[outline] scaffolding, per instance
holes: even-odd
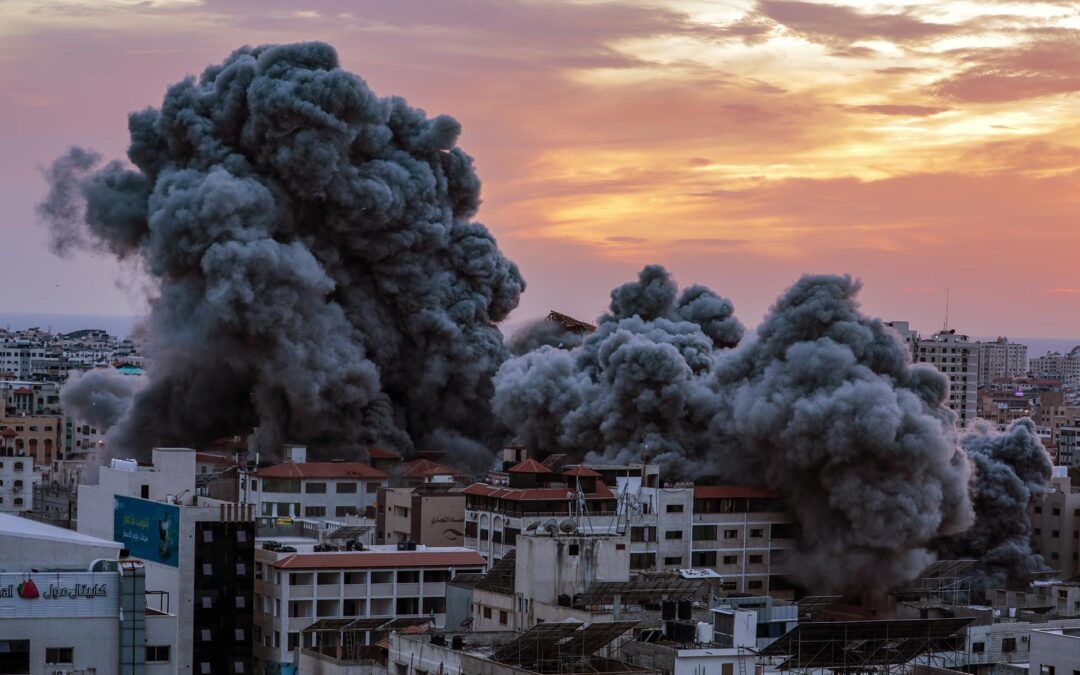
[[[896,592],[897,597],[907,596],[917,600],[921,606],[935,606],[965,604],[971,601],[971,580],[978,561],[966,559],[957,560],[941,560],[931,563],[918,578]]]
[[[773,660],[781,659],[778,670],[806,675],[833,673],[848,675],[909,675],[917,665],[947,667],[965,647],[964,629],[973,618],[950,618],[945,619],[912,619],[802,623],[762,650],[759,655]]]
[[[604,672],[603,663],[610,660],[605,656],[597,656],[597,652],[605,648],[638,626],[638,621],[617,621],[585,624],[575,623],[540,623],[511,641],[499,646],[492,655],[493,661],[543,674],[557,674],[595,671]]]

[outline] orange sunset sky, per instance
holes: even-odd
[[[513,321],[545,314],[549,308],[592,319],[605,307],[608,291],[649,261],[666,264],[682,284],[700,282],[733,299],[743,322],[754,326],[777,294],[804,272],[847,272],[864,279],[863,308],[886,319],[907,319],[924,332],[941,326],[947,286],[951,288],[951,325],[968,334],[1080,338],[1080,115],[1080,13],[1075,2],[943,1],[850,2],[718,1],[342,0],[66,1],[3,0],[0,9],[0,264],[5,274],[5,311],[124,313],[140,309],[138,273],[87,254],[63,261],[50,254],[32,208],[46,189],[38,169],[76,142],[123,158],[127,112],[160,102],[165,86],[222,58],[241,44],[323,39],[337,47],[344,67],[360,75],[381,95],[399,94],[431,114],[450,113],[463,123],[462,147],[474,156],[484,185],[480,215],[530,284]]]

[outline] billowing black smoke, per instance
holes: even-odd
[[[979,592],[1008,585],[1023,585],[1033,573],[1048,569],[1042,558],[1031,549],[1028,505],[1045,495],[1052,470],[1052,462],[1035,431],[1034,423],[1026,418],[1012,423],[1004,433],[997,433],[985,422],[977,422],[959,441],[974,465],[973,499],[976,519],[972,527],[958,536],[947,538],[937,544],[940,557],[952,559],[978,559],[974,591]]]
[[[906,347],[892,330],[860,313],[855,297],[860,285],[848,277],[806,276],[780,298],[753,338],[733,350],[742,333],[730,302],[697,285],[676,296],[677,290],[662,267],[649,266],[637,281],[612,292],[611,314],[601,318],[598,330],[572,351],[544,348],[506,362],[497,374],[494,407],[498,416],[531,448],[575,454],[591,448],[602,461],[640,461],[647,457],[662,464],[666,476],[690,479],[706,475],[757,478],[783,493],[802,526],[802,538],[788,560],[792,577],[814,589],[843,591],[885,587],[916,576],[933,556],[928,547],[936,537],[962,532],[973,520],[968,496],[969,464],[954,438],[954,415],[945,405],[948,380],[932,368],[912,365]]]
[[[582,343],[585,333],[568,329],[557,322],[549,319],[538,319],[530,322],[514,332],[507,341],[507,347],[511,355],[519,356],[546,346],[562,349],[571,349],[578,346]]]
[[[478,208],[480,184],[468,155],[454,146],[461,128],[450,116],[427,117],[398,98],[378,98],[359,78],[339,68],[336,52],[328,45],[313,43],[240,49],[222,63],[170,87],[160,109],[148,109],[129,116],[131,169],[76,147],[46,172],[52,189],[38,210],[52,226],[54,248],[60,253],[84,245],[139,261],[160,287],[152,305],[148,381],[106,437],[111,451],[142,452],[159,443],[195,444],[254,428],[253,447],[273,451],[284,439],[345,450],[375,443],[408,452],[416,446],[437,450],[446,445],[486,462],[498,440],[488,411],[492,375],[506,355],[496,324],[515,307],[524,284],[516,266],[501,254],[486,227],[470,220]]]

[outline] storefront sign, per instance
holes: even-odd
[[[96,616],[117,616],[119,604],[119,575],[115,572],[54,572],[50,573],[0,573],[0,618],[71,617]]]

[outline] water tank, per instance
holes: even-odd
[[[446,639],[444,635],[440,634],[432,634],[430,641],[431,643],[440,646],[446,646]]]
[[[678,619],[681,621],[690,621],[692,618],[692,603],[689,598],[683,597],[678,600]]]
[[[567,594],[560,594],[557,599],[557,604],[562,607],[571,607],[572,603],[571,595]]]
[[[464,647],[464,637],[460,635],[454,635],[452,638],[451,647],[455,650],[462,650]]]
[[[678,621],[679,629],[679,642],[686,643],[690,643],[695,641],[695,637],[696,625],[691,621]]]
[[[110,467],[115,470],[130,472],[138,472],[138,464],[136,460],[130,459],[112,458],[111,460]]]
[[[662,603],[662,612],[661,619],[665,621],[673,621],[676,617],[676,604],[674,600],[668,599],[664,599]]]
[[[714,639],[714,630],[712,625],[706,622],[698,622],[696,626],[695,642],[702,643],[712,643]]]
[[[677,622],[673,620],[664,621],[664,639],[672,642],[677,641]]]

